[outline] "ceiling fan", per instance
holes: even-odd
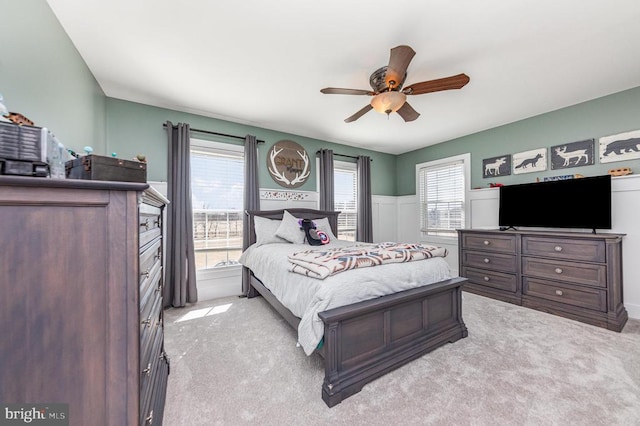
[[[433,92],[463,88],[471,79],[464,73],[444,78],[414,83],[402,89],[406,78],[408,65],[416,53],[412,48],[406,45],[401,45],[391,49],[389,64],[373,72],[370,77],[370,84],[373,90],[337,88],[332,87],[321,89],[321,93],[328,94],[364,95],[373,97],[371,103],[343,121],[348,123],[356,120],[372,109],[388,115],[392,112],[397,112],[406,122],[413,121],[418,118],[420,114],[412,108],[406,100],[407,95],[418,95]]]

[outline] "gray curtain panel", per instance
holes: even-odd
[[[334,168],[333,151],[329,149],[321,149],[319,152],[319,209],[326,211],[334,211]]]
[[[193,239],[193,225],[190,176],[190,124],[178,123],[175,127],[169,120],[166,124],[168,136],[168,177],[167,182],[169,203],[167,207],[167,232],[164,301],[165,306],[183,307],[188,303],[193,303],[197,302],[195,255]]]
[[[371,176],[370,157],[366,156],[358,156],[356,161],[357,165],[358,190],[357,211],[357,223],[356,240],[364,242],[373,242],[372,220],[371,187]]]
[[[244,201],[243,205],[244,211],[255,210],[259,210],[260,204],[258,178],[258,159],[257,140],[255,136],[251,135],[245,136],[244,151],[244,183],[245,187],[244,194]],[[249,275],[249,270],[243,267],[242,282],[242,293],[253,298],[254,294],[250,294]],[[245,214],[243,218],[243,252],[249,245],[250,238],[249,229],[248,216]]]

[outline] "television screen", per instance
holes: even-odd
[[[611,175],[505,186],[500,187],[499,216],[499,227],[507,227],[579,228],[590,229],[611,229]]]

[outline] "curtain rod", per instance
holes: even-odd
[[[211,131],[192,128],[190,128],[190,131],[208,134],[227,137],[236,139],[245,140],[245,137],[234,135],[227,134],[216,132]],[[263,140],[259,140],[258,138],[257,143],[261,144],[266,142]],[[163,127],[166,128],[168,124],[164,123],[163,122]]]
[[[338,156],[350,158],[355,159],[359,158],[357,156],[347,155],[345,154],[333,153],[334,156]],[[319,149],[316,153],[316,156],[320,154],[320,150]],[[373,162],[373,159],[370,158],[370,161]]]

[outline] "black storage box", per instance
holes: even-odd
[[[46,146],[46,129],[27,125],[20,125],[13,123],[8,123],[0,121],[0,175],[18,175],[44,177],[49,176],[49,167],[47,163]]]
[[[111,157],[89,154],[66,162],[65,167],[67,180],[68,179],[102,180],[146,183],[147,164],[142,162],[127,160]]]

